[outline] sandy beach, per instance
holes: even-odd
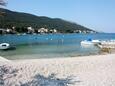
[[[115,54],[110,54],[106,55],[100,55],[90,56],[70,58],[62,58],[44,59],[37,59],[19,60],[14,60],[10,61],[6,60],[1,57],[0,58],[0,86],[115,86]]]

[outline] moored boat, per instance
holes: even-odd
[[[101,42],[98,46],[98,47],[103,48],[115,48],[115,40],[109,40],[105,41],[101,41]]]
[[[100,43],[102,41],[96,40],[89,39],[87,40],[81,41],[81,45],[95,45]]]
[[[92,45],[94,44],[90,41],[84,40],[85,41],[81,41],[81,45]]]
[[[8,43],[1,43],[0,45],[0,49],[3,50],[10,48],[10,44]]]

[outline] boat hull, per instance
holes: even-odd
[[[0,45],[0,49],[3,50],[10,48],[10,44],[6,43],[1,43]]]

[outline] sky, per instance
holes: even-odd
[[[104,32],[115,33],[115,0],[7,0],[7,4],[6,8],[15,11],[29,13],[34,14],[38,16],[45,16],[53,18],[61,18],[65,20],[71,21],[89,28],[97,31]]]

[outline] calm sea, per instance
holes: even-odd
[[[69,57],[74,57],[78,56],[91,55],[97,54],[101,51],[100,50],[99,48],[95,46],[85,47],[81,46],[80,43],[83,40],[87,40],[89,38],[101,40],[106,40],[115,39],[115,34],[113,33],[101,33],[99,34],[53,34],[35,35],[6,35],[0,36],[0,43],[6,42],[12,44],[10,45],[16,46],[16,50],[12,50],[4,51],[0,50],[0,56],[7,57],[5,58],[12,59],[25,59],[48,58],[52,58]]]

